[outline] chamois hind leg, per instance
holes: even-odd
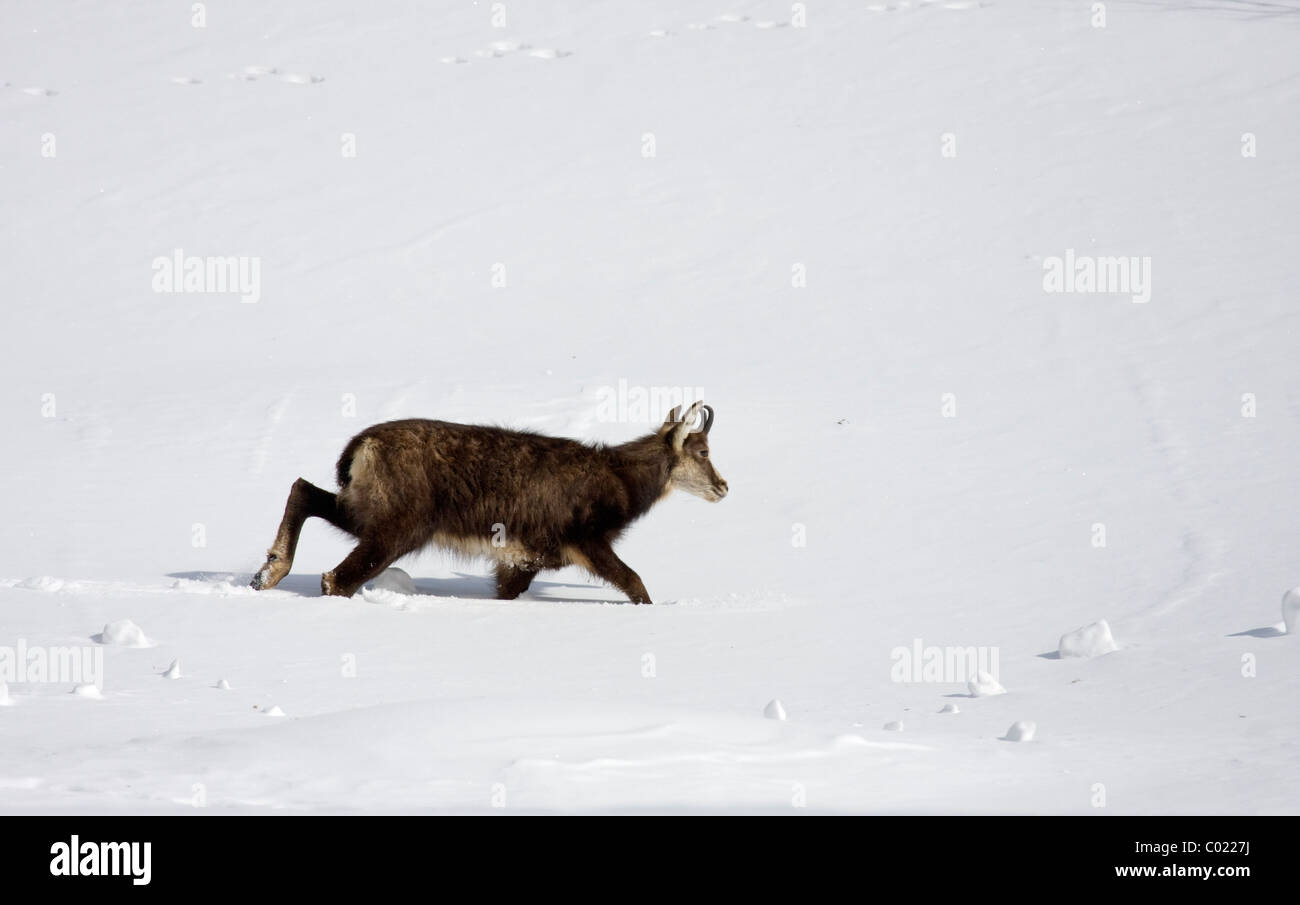
[[[577,550],[587,559],[586,563],[578,562],[624,593],[634,604],[651,604],[652,602],[644,585],[639,576],[617,556],[610,544],[604,541],[588,541],[578,545]]]
[[[401,551],[393,551],[391,547],[373,538],[363,538],[356,548],[333,570],[322,575],[322,595],[350,597],[367,581],[376,576],[397,559]]]
[[[290,572],[303,523],[310,517],[320,517],[337,527],[350,533],[355,533],[354,521],[343,509],[335,495],[299,477],[293,485],[287,501],[284,514],[275,539],[267,554],[267,561],[253,576],[250,585],[259,590],[274,587]]]
[[[507,563],[498,563],[496,567],[496,583],[497,599],[514,600],[527,589],[538,572],[521,569]]]

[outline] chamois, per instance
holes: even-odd
[[[276,538],[250,584],[255,589],[273,588],[290,572],[303,522],[317,516],[358,538],[357,547],[320,581],[323,595],[349,596],[401,557],[429,545],[495,560],[497,597],[512,600],[525,591],[540,570],[577,565],[614,586],[634,603],[652,603],[640,577],[615,554],[612,545],[627,527],[675,488],[716,503],[728,494],[728,486],[709,458],[708,437],[715,416],[712,408],[699,401],[684,412],[676,406],[657,431],[617,446],[591,444],[529,432],[421,419],[386,422],[365,429],[349,441],[336,464],[337,495],[300,478],[293,484]]]

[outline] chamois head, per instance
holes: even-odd
[[[708,435],[714,419],[714,410],[698,400],[682,414],[680,405],[673,409],[657,433],[672,453],[673,461],[667,490],[679,489],[712,502],[720,501],[728,494],[728,485],[715,468],[709,454]]]

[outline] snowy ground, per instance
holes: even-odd
[[[1098,29],[1090,3],[1021,1],[926,3],[507,3],[501,29],[489,3],[217,3],[194,28],[189,4],[7,1],[0,15],[0,244],[5,280],[0,402],[6,464],[0,476],[0,649],[78,647],[102,658],[102,698],[70,693],[73,681],[13,681],[0,714],[0,812],[242,812],[745,811],[1168,813],[1300,812],[1300,649],[1280,629],[1282,592],[1300,582],[1297,243],[1300,238],[1300,3],[1111,1]],[[576,571],[546,575],[518,602],[493,601],[487,566],[429,554],[403,562],[419,593],[370,590],[349,600],[319,598],[319,577],[348,551],[341,536],[310,522],[292,576],[270,593],[247,590],[296,476],[327,486],[342,442],[370,422],[409,416],[498,423],[619,442],[650,426],[599,417],[601,391],[626,385],[700,388],[717,411],[711,450],[732,491],[721,505],[671,498],[633,529],[619,549],[657,601],[638,608]],[[1044,262],[1067,253],[1151,258],[1151,296],[1044,292]],[[963,680],[896,682],[894,650],[916,644],[994,649],[1003,695],[971,697]],[[153,292],[155,257],[256,256],[259,296]],[[1055,658],[1061,635],[1105,618],[1119,650],[1092,658]],[[91,640],[115,620],[133,619],[154,646],[134,648]],[[1019,720],[1037,724],[1031,742],[1004,740]],[[775,698],[788,719],[763,718]]]

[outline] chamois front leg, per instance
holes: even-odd
[[[398,554],[381,542],[373,539],[363,539],[353,551],[333,570],[322,575],[322,594],[326,596],[337,596],[350,597],[365,583],[379,574],[398,558]]]
[[[578,549],[586,558],[590,564],[591,571],[624,593],[633,604],[652,604],[649,595],[643,583],[635,571],[620,559],[609,544],[603,541],[588,541],[579,545]]]

